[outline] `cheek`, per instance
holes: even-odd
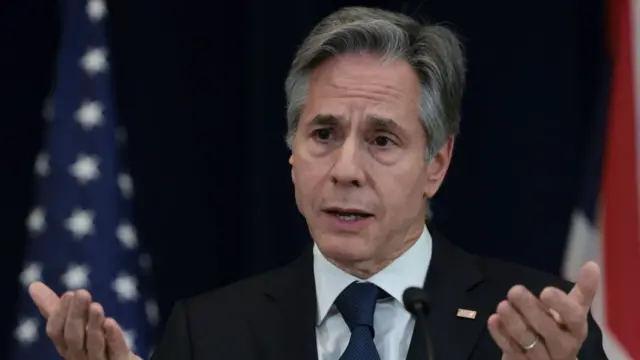
[[[320,194],[319,187],[323,178],[325,173],[320,165],[316,163],[312,164],[306,163],[302,161],[298,161],[292,170],[292,177],[297,195],[303,197],[301,200],[308,200]]]
[[[383,191],[382,197],[388,212],[391,217],[394,217],[405,210],[410,205],[407,201],[409,197],[410,189],[406,186],[402,186],[401,183],[392,181],[385,185],[386,191]]]
[[[388,172],[384,177],[384,183],[379,183],[381,195],[391,217],[403,216],[408,212],[414,212],[418,210],[424,201],[423,196],[426,181],[426,176],[419,172],[407,170],[409,171]]]

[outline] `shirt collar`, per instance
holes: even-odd
[[[403,304],[402,298],[404,290],[409,287],[423,288],[432,252],[432,239],[425,225],[422,235],[408,250],[386,267],[366,281],[373,283],[385,291],[399,303]],[[338,295],[352,282],[362,280],[343,271],[327,260],[315,244],[313,249],[314,267],[314,273],[318,312],[317,325],[322,322],[328,313]]]

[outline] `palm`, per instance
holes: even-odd
[[[84,290],[79,290],[65,294],[61,298],[43,283],[37,282],[30,285],[29,292],[34,302],[47,322],[47,334],[52,340],[59,354],[66,360],[87,359],[94,360],[143,360],[130,351],[125,341],[124,335],[118,323],[113,318],[105,318],[104,311],[101,305],[92,301],[91,294]]]
[[[588,334],[588,314],[600,280],[600,270],[597,264],[590,262],[583,266],[579,274],[577,283],[568,294],[559,289],[550,287],[546,288],[537,296],[533,294],[523,286],[517,285],[510,289],[507,295],[507,299],[498,304],[497,313],[491,315],[488,320],[489,331],[496,343],[503,352],[502,360],[524,360],[530,358],[550,360],[570,360],[575,359]]]

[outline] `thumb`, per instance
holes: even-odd
[[[48,287],[44,283],[40,282],[33,282],[29,287],[29,293],[32,299],[42,315],[46,320],[53,313],[60,303],[60,298]]]
[[[584,308],[587,309],[591,306],[596,294],[600,280],[601,273],[600,268],[595,262],[589,261],[579,270],[578,278],[575,285],[568,295],[575,300]]]
[[[137,358],[130,350],[126,342],[123,331],[117,322],[111,318],[107,318],[104,323],[104,327],[106,338],[108,358],[111,360],[132,360]]]

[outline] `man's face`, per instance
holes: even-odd
[[[439,186],[448,166],[453,142],[452,138],[430,163],[425,160],[426,137],[419,118],[420,83],[409,64],[403,61],[381,62],[377,56],[364,54],[348,54],[328,60],[313,72],[310,80],[308,100],[302,112],[297,132],[294,137],[290,161],[298,208],[306,219],[313,239],[325,255],[335,261],[346,264],[378,262],[394,257],[419,236],[424,226],[425,212],[425,195],[431,197]]]

